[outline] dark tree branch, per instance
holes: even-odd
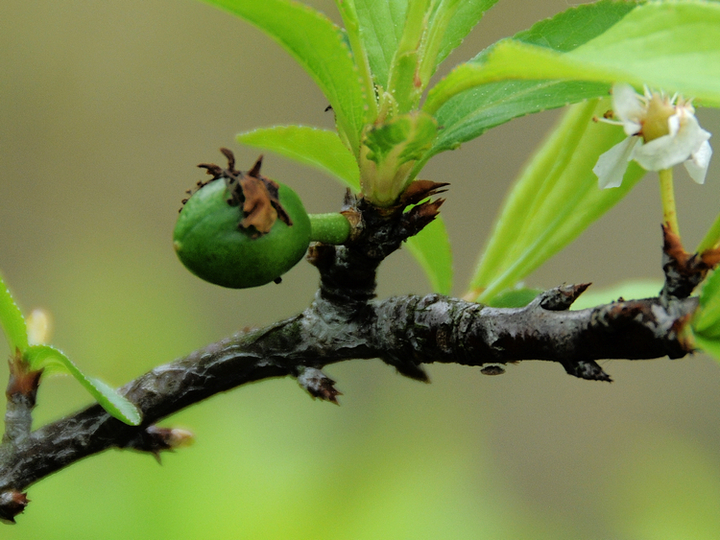
[[[38,480],[78,460],[112,447],[138,448],[136,441],[145,437],[144,430],[161,419],[213,395],[245,384],[269,378],[299,375],[302,367],[318,369],[344,360],[380,358],[403,373],[421,369],[419,364],[436,362],[478,366],[485,364],[535,359],[559,362],[569,373],[585,379],[610,380],[594,361],[603,358],[647,359],[668,356],[675,359],[688,353],[674,328],[677,322],[695,310],[696,299],[688,299],[678,303],[672,316],[654,299],[620,302],[579,311],[551,311],[540,306],[547,294],[522,309],[497,309],[437,295],[396,297],[370,304],[358,317],[347,318],[320,298],[302,314],[266,328],[240,334],[211,345],[174,362],[160,366],[123,387],[122,392],[141,409],[146,423],[141,427],[130,427],[116,420],[97,405],[35,431],[23,441],[0,448],[0,491],[21,491]]]
[[[275,377],[293,376],[312,396],[334,401],[339,393],[321,368],[344,360],[380,358],[406,376],[421,380],[428,379],[421,365],[436,362],[478,366],[526,360],[546,360],[560,363],[569,374],[585,379],[610,381],[595,361],[604,358],[623,359],[680,358],[692,350],[682,339],[682,327],[698,305],[695,298],[675,298],[620,301],[590,309],[573,311],[567,309],[588,285],[568,286],[545,292],[524,308],[498,309],[438,295],[395,297],[375,302],[375,272],[380,262],[437,215],[439,202],[423,203],[404,213],[404,205],[419,201],[443,187],[429,182],[397,208],[380,210],[348,197],[345,210],[357,224],[351,243],[341,246],[318,245],[311,248],[309,258],[320,270],[321,284],[314,302],[302,313],[262,329],[247,331],[210,345],[176,361],[158,367],[124,386],[121,392],[141,409],[145,423],[139,427],[124,425],[96,405],[0,446],[0,518],[11,519],[27,504],[22,491],[44,477],[83,458],[113,447],[145,451],[154,454],[173,445],[174,436],[153,426],[157,421],[213,395],[249,383]]]

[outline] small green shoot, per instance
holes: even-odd
[[[139,425],[142,420],[141,414],[135,405],[122,396],[115,390],[102,381],[87,376],[69,360],[65,354],[53,347],[46,345],[30,345],[28,339],[27,326],[20,310],[14,301],[4,281],[0,275],[0,321],[7,340],[12,350],[18,351],[31,370],[35,371],[44,370],[44,374],[59,373],[66,373],[72,375],[98,402],[110,415],[129,425]]]

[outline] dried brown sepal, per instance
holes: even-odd
[[[278,214],[271,200],[271,197],[266,185],[262,180],[256,177],[247,175],[240,179],[239,186],[242,192],[243,201],[242,205],[243,219],[238,223],[239,227],[246,229],[253,227],[259,234],[265,234],[269,232],[278,218]]]
[[[268,233],[278,218],[289,226],[293,226],[289,216],[279,201],[279,186],[272,180],[260,174],[263,156],[259,156],[251,169],[245,173],[235,170],[234,166],[235,162],[234,156],[230,150],[224,148],[220,150],[228,157],[228,168],[224,173],[231,195],[230,204],[237,205],[242,204],[243,219],[238,224],[239,228],[248,229],[253,228],[260,235]]]
[[[189,189],[184,192],[188,195],[188,197],[181,199],[181,206],[178,212],[181,212],[183,208],[193,194],[206,185],[215,180],[221,178],[223,170],[222,168],[214,164],[202,163],[197,165],[196,167],[205,169],[208,174],[212,176],[211,180],[203,181],[197,181],[197,182],[193,189]]]
[[[236,164],[234,153],[229,149],[221,146],[220,151],[226,158],[228,163],[227,171],[232,175],[236,175],[241,171],[235,170],[235,162]],[[262,156],[259,157],[258,163],[262,161]],[[257,167],[257,161],[256,164]]]
[[[316,368],[308,367],[303,367],[298,370],[297,380],[300,386],[306,390],[312,397],[338,404],[337,397],[343,394],[334,387],[335,381],[329,377],[320,370]]]
[[[259,177],[257,178],[261,178],[260,171],[262,164],[263,159],[263,155],[260,155],[252,167],[247,173],[250,176]]]
[[[202,163],[197,165],[198,168],[202,168],[206,169],[207,174],[211,175],[213,177],[210,181],[221,178],[222,177],[223,169],[219,166],[215,164]],[[206,182],[199,181],[197,185],[199,187],[205,186]]]
[[[575,301],[592,283],[584,283],[575,285],[566,285],[552,289],[541,294],[537,300],[540,306],[544,309],[551,311],[563,311],[569,309]]]
[[[18,514],[22,513],[30,501],[27,497],[27,494],[17,491],[6,491],[0,494],[0,520],[6,523],[15,524],[15,518]]]
[[[279,187],[277,183],[260,174],[263,158],[261,154],[249,171],[243,172],[235,168],[236,161],[233,152],[226,148],[220,148],[221,153],[226,157],[228,164],[225,169],[215,164],[202,163],[197,166],[203,168],[213,177],[209,182],[198,182],[197,189],[199,190],[213,180],[224,179],[229,193],[228,203],[233,206],[240,206],[242,216],[238,223],[238,227],[242,229],[252,229],[258,236],[270,232],[277,218],[292,227],[292,221],[279,200]],[[183,205],[188,201],[184,198]]]

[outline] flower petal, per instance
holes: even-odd
[[[674,135],[670,134],[660,137],[635,148],[632,158],[647,170],[657,171],[670,168],[687,160],[710,138],[710,133],[700,127],[694,115],[690,114],[683,114],[683,109],[678,109],[678,114],[671,117],[670,122],[671,132],[678,128]]]
[[[602,189],[619,187],[621,184],[630,159],[636,146],[641,139],[638,137],[628,137],[601,155],[592,171],[598,176],[599,186]]]
[[[644,117],[646,112],[646,108],[639,96],[630,85],[622,83],[613,85],[613,110],[616,116],[623,124],[625,132],[628,136],[636,135],[641,128],[641,121]]]
[[[709,142],[707,140],[702,143],[700,148],[692,155],[690,159],[684,162],[684,165],[690,176],[693,180],[699,184],[703,184],[704,183],[712,152]]]

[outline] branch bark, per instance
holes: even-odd
[[[560,363],[569,374],[589,380],[611,380],[595,361],[602,358],[623,359],[680,358],[692,350],[682,339],[682,327],[698,305],[695,298],[652,299],[620,301],[586,310],[569,311],[569,307],[588,285],[562,287],[545,292],[524,308],[509,309],[493,308],[439,295],[393,297],[382,301],[373,300],[376,270],[380,262],[437,215],[439,202],[421,204],[406,213],[403,208],[436,192],[439,186],[426,184],[419,193],[410,194],[398,208],[380,211],[348,197],[345,212],[355,213],[361,226],[350,244],[341,246],[318,245],[310,250],[310,261],[320,269],[321,283],[314,302],[301,314],[261,329],[240,333],[155,369],[122,387],[122,393],[140,408],[145,422],[134,428],[117,421],[96,405],[35,431],[27,436],[0,446],[0,518],[13,519],[12,509],[3,507],[3,499],[15,504],[26,488],[46,476],[85,457],[113,447],[140,450],[155,454],[167,447],[170,435],[153,426],[157,421],[213,395],[252,382],[275,377],[292,376],[313,396],[333,401],[339,393],[321,368],[343,360],[380,358],[406,376],[427,381],[421,365],[436,362],[476,366],[528,360],[546,360]]]
[[[0,491],[21,491],[42,478],[78,460],[112,447],[143,448],[138,442],[152,424],[177,411],[223,391],[268,378],[299,375],[303,366],[316,369],[345,360],[380,358],[404,374],[423,380],[421,364],[436,362],[476,366],[534,359],[559,362],[571,375],[594,380],[611,380],[594,361],[603,358],[647,359],[668,356],[676,359],[688,353],[674,326],[697,307],[695,298],[679,302],[672,315],[655,299],[620,302],[579,311],[553,311],[542,307],[542,301],[559,290],[552,290],[520,310],[491,308],[439,295],[395,297],[370,304],[352,320],[341,316],[333,305],[318,299],[302,314],[262,329],[240,334],[208,346],[174,362],[156,368],[123,387],[122,393],[141,408],[145,422],[143,427],[130,427],[114,419],[97,405],[35,431],[21,442],[0,448]]]

